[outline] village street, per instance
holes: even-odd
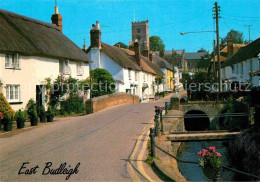
[[[0,150],[0,169],[1,167],[0,177],[1,181],[25,181],[52,180],[56,181],[65,180],[67,175],[48,175],[42,176],[42,172],[47,162],[52,162],[52,168],[57,169],[61,164],[65,162],[74,168],[78,162],[80,162],[79,173],[72,175],[69,179],[73,181],[131,181],[132,179],[129,174],[127,168],[127,159],[133,149],[136,140],[143,129],[149,122],[153,118],[155,105],[159,105],[163,106],[164,102],[170,100],[169,96],[159,101],[145,104],[131,104],[120,106],[93,114],[84,116],[65,118],[60,121],[9,137],[0,136],[1,149]],[[30,162],[24,166],[30,168],[34,167],[38,165],[37,173],[32,175],[18,175],[19,170],[24,162]]]

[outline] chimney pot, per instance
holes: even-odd
[[[58,7],[56,5],[55,7],[55,14],[59,14],[58,11]]]
[[[99,30],[99,21],[96,21],[96,29]]]

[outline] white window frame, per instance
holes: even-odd
[[[15,54],[6,54],[5,61],[5,68],[10,69],[20,69],[20,61],[19,54],[17,53]]]
[[[5,88],[6,88],[6,97],[7,101],[11,103],[14,102],[20,102],[20,85],[14,84],[7,84]]]
[[[71,70],[69,66],[69,60],[59,60],[59,67],[60,71],[59,69],[60,73],[65,73],[63,74],[70,75],[71,74]]]
[[[82,62],[77,62],[76,65],[77,69],[76,67],[77,71],[77,75],[82,76],[84,73],[84,63]]]

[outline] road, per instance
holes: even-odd
[[[7,138],[0,136],[0,141],[1,145],[0,152],[0,181],[64,181],[68,175],[41,175],[47,162],[52,162],[51,169],[57,169],[61,164],[66,162],[66,168],[74,168],[79,161],[78,174],[72,174],[69,179],[71,181],[133,181],[127,169],[127,159],[133,149],[136,140],[144,128],[154,116],[154,105],[163,105],[165,101],[169,101],[169,97],[159,101],[143,104],[131,104],[120,106],[86,116],[64,118],[59,121],[45,125],[41,127],[25,132]],[[25,172],[25,170],[38,166],[35,174],[27,175],[23,174],[17,175],[24,162],[29,162],[21,172]]]

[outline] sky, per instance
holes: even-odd
[[[213,31],[215,26],[212,14],[213,3],[217,0],[57,0],[59,11],[63,18],[63,33],[80,47],[82,47],[85,38],[88,47],[90,43],[90,33],[91,25],[99,21],[102,33],[101,37],[101,41],[112,45],[118,42],[122,42],[128,45],[131,40],[131,21],[136,21],[149,20],[149,28],[150,36],[155,35],[161,37],[166,47],[165,50],[176,50],[185,49],[186,52],[195,52],[202,48],[212,52],[213,40],[217,38],[213,32],[181,35],[180,32]],[[218,4],[221,10],[219,15],[223,18],[219,19],[220,38],[224,38],[231,29],[237,30],[243,33],[244,39],[249,40],[248,28],[244,25],[251,25],[251,41],[260,37],[260,4],[259,0],[218,0]],[[0,3],[0,9],[6,10],[42,21],[51,23],[51,16],[54,12],[55,0],[2,0]]]

